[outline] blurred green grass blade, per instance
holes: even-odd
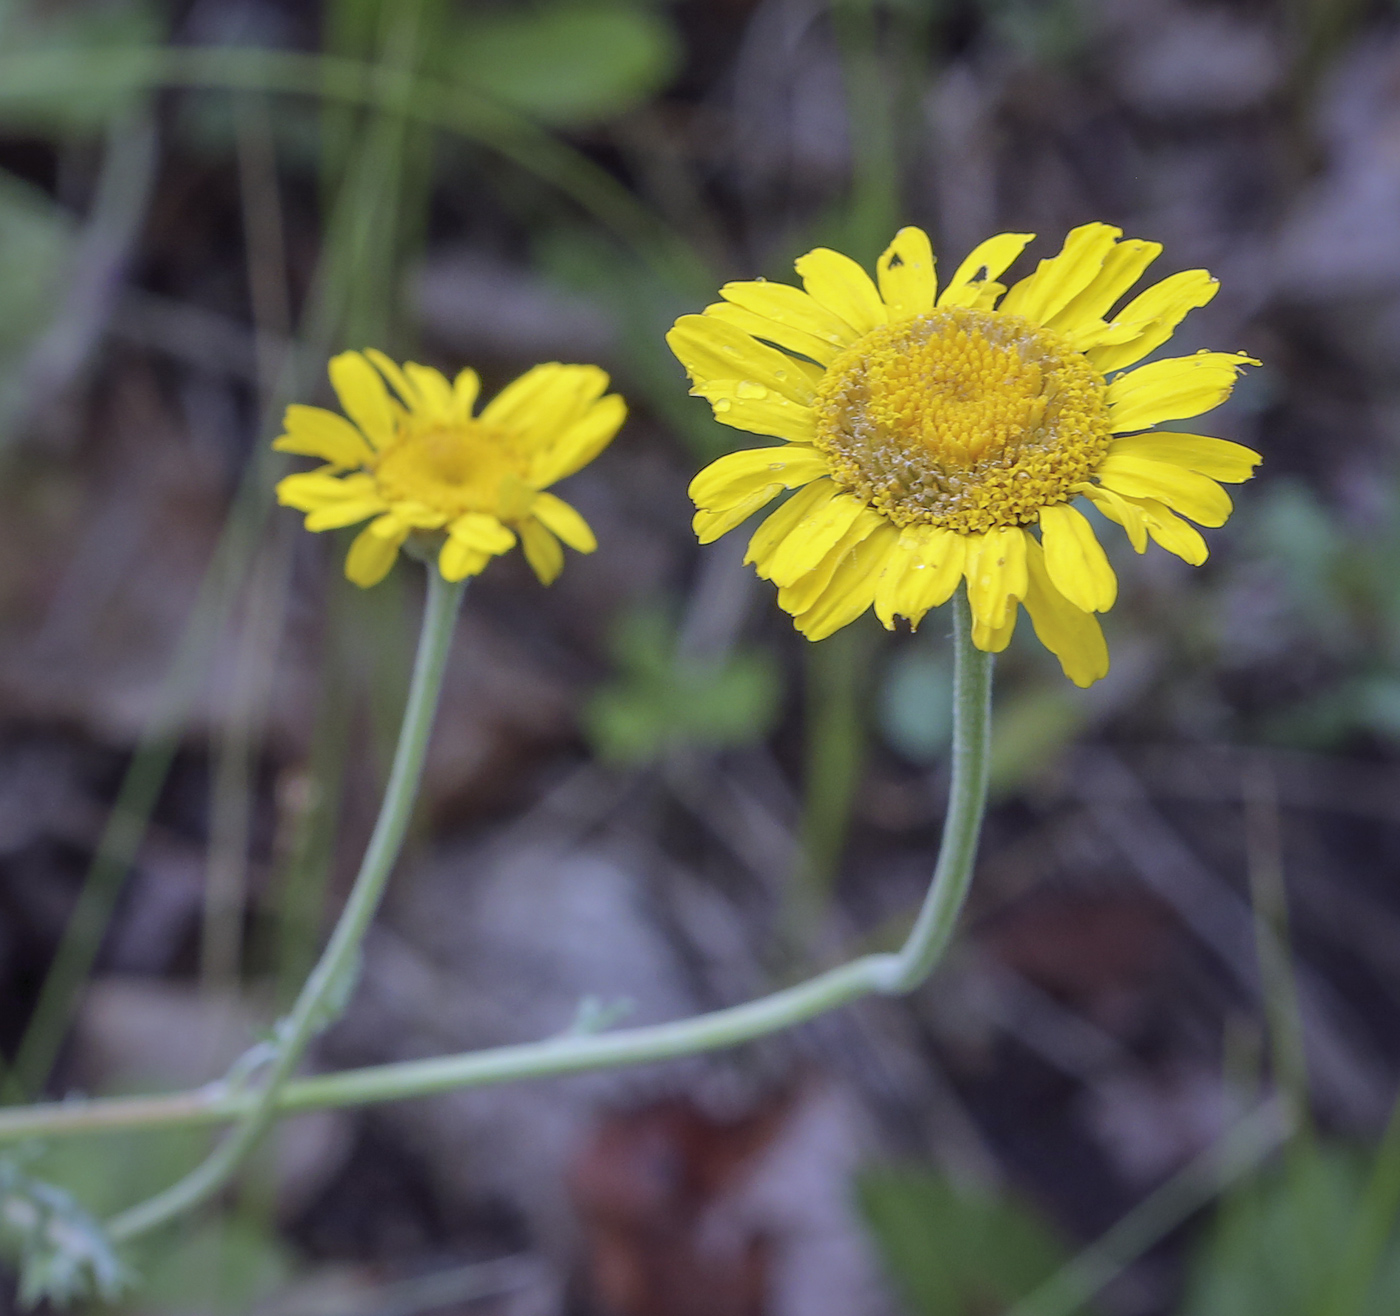
[[[1072,1316],[1117,1275],[1207,1204],[1259,1166],[1291,1132],[1292,1121],[1281,1102],[1271,1100],[1240,1120],[1211,1147],[1158,1188],[1041,1287],[1010,1309],[1006,1316]]]
[[[81,987],[87,979],[172,764],[185,723],[225,623],[232,598],[242,578],[270,508],[261,463],[251,462],[202,584],[164,685],[159,709],[135,751],[16,1054],[7,1097],[20,1099],[42,1090],[67,1031]]]
[[[784,922],[797,947],[811,943],[833,895],[867,754],[869,670],[876,639],[866,624],[849,625],[819,643],[804,645],[806,696],[804,703],[805,756],[797,867],[790,876]]]
[[[1397,1099],[1380,1146],[1364,1193],[1350,1228],[1348,1244],[1342,1256],[1332,1288],[1320,1310],[1320,1316],[1360,1316],[1364,1312],[1389,1242],[1394,1236],[1397,1215],[1400,1211],[1400,1099]]]
[[[279,50],[184,47],[137,47],[104,51],[99,59],[84,51],[46,51],[0,56],[0,116],[37,98],[66,96],[81,88],[128,92],[166,88],[245,90],[324,98],[391,112],[477,142],[555,186],[645,260],[663,278],[684,287],[707,288],[714,278],[688,245],[659,216],[606,171],[529,118],[466,89],[379,65],[342,57]]]
[[[17,1051],[8,1096],[36,1094],[45,1085],[72,1017],[80,990],[86,981],[172,764],[182,730],[237,591],[241,588],[273,507],[271,484],[286,462],[267,447],[265,437],[280,416],[280,403],[302,391],[310,382],[294,379],[295,363],[290,361],[277,396],[263,420],[255,456],[245,471],[165,683],[161,707],[140,742],[122,782],[115,805]],[[372,233],[359,242],[332,241],[322,258],[304,316],[309,358],[323,358],[344,323],[359,272],[356,261],[373,242]],[[332,235],[347,230],[346,216],[381,215],[383,181],[367,167],[357,170],[344,186],[331,221]],[[9,90],[4,71],[10,60],[0,58],[0,101]],[[363,158],[373,162],[377,152],[367,148]],[[158,61],[146,65],[153,73]]]

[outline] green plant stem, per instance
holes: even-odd
[[[955,701],[951,789],[939,857],[926,900],[903,947],[897,953],[869,954],[801,983],[749,1003],[684,1020],[596,1035],[567,1034],[541,1041],[431,1059],[365,1068],[283,1083],[251,1093],[222,1082],[172,1096],[75,1101],[0,1111],[0,1142],[122,1129],[204,1125],[255,1117],[264,1123],[274,1115],[424,1096],[446,1091],[658,1061],[736,1045],[804,1022],[870,994],[906,994],[924,981],[947,947],[970,882],[986,795],[992,659],[972,646],[970,609],[961,589],[955,601]],[[165,1209],[162,1219],[211,1193],[221,1179]],[[373,907],[366,905],[354,925],[362,936]],[[338,931],[332,948],[352,943]]]
[[[275,1057],[267,1077],[235,1129],[201,1165],[172,1187],[111,1219],[108,1226],[112,1238],[123,1241],[147,1232],[211,1197],[233,1174],[277,1114],[279,1093],[314,1036],[339,1012],[354,982],[361,947],[399,853],[416,798],[464,583],[449,584],[432,564],[428,568],[428,589],[413,676],[394,760],[380,812],[349,897],[323,955],[309,977],[288,1017],[279,1026]]]
[[[955,659],[953,689],[953,757],[948,806],[934,875],[916,923],[898,957],[898,966],[885,992],[909,993],[928,977],[948,946],[971,880],[986,803],[990,767],[992,655],[977,649],[972,642],[972,617],[964,586],[960,586],[954,600]]]

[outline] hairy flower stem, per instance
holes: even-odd
[[[380,812],[352,889],[326,949],[307,980],[290,1014],[279,1025],[269,1072],[261,1087],[251,1094],[235,1128],[203,1163],[171,1187],[109,1220],[108,1231],[115,1240],[126,1240],[147,1232],[208,1199],[231,1178],[278,1113],[284,1087],[313,1037],[334,1019],[350,994],[357,973],[359,952],[400,851],[416,798],[454,628],[466,582],[446,583],[434,564],[427,564],[428,588],[414,670],[395,754]]]
[[[225,1180],[268,1121],[276,1115],[427,1095],[456,1089],[658,1061],[735,1045],[790,1027],[867,995],[908,993],[925,980],[948,945],[971,878],[987,788],[992,657],[973,647],[971,613],[963,590],[955,600],[955,701],[951,789],[939,858],[925,903],[904,946],[896,953],[866,955],[799,984],[745,1004],[680,1021],[597,1034],[570,1033],[536,1042],[451,1056],[372,1067],[280,1083],[290,1071],[289,1049],[279,1059],[277,1082],[251,1094],[225,1082],[167,1097],[96,1100],[0,1111],[0,1141],[126,1128],[208,1124],[241,1118],[240,1130],[191,1179],[113,1222],[113,1229],[126,1238],[205,1198]],[[367,925],[384,878],[381,873],[372,895],[359,904],[352,924],[349,908],[326,955],[352,953]],[[432,700],[411,701],[399,758],[412,757],[415,782]],[[395,855],[409,804],[404,799],[393,835],[383,825],[384,846],[371,845],[385,874]],[[427,684],[425,654],[433,608],[455,609],[439,583],[430,602],[414,691]],[[432,641],[445,649],[447,620]],[[413,733],[408,730],[413,717],[425,719]],[[312,982],[329,983],[319,967]],[[384,814],[395,794],[392,783]],[[397,759],[394,782],[401,781]]]

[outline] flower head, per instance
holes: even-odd
[[[1227,398],[1247,355],[1206,351],[1125,370],[1166,342],[1189,310],[1211,301],[1218,284],[1204,269],[1173,274],[1113,311],[1162,248],[1100,223],[1073,229],[1059,253],[1008,289],[997,281],[1034,235],[999,234],[974,249],[939,294],[929,239],[920,228],[903,228],[877,263],[878,286],[851,258],[820,247],[795,262],[804,289],[761,281],[726,284],[720,302],[678,320],[667,340],[721,424],[784,440],[783,445],[734,451],[703,468],[690,485],[700,542],[714,541],[787,490],[798,491],[759,525],[745,559],[779,587],[778,600],[808,639],[822,639],[872,607],[887,629],[899,615],[916,624],[966,579],[977,647],[994,653],[1006,647],[1023,604],[1037,634],[1076,684],[1087,686],[1107,672],[1108,654],[1097,618],[1116,601],[1117,579],[1089,521],[1072,504],[1081,497],[1123,526],[1135,550],[1144,553],[1149,538],[1194,565],[1206,560],[1207,546],[1193,525],[1222,525],[1233,507],[1220,483],[1248,480],[1260,456],[1237,443],[1150,427],[1202,414]]]
[[[322,408],[290,405],[275,449],[323,459],[321,469],[286,477],[276,486],[279,502],[307,513],[306,528],[317,532],[373,520],[353,541],[345,564],[348,579],[367,588],[387,575],[401,545],[413,534],[435,547],[442,576],[455,581],[479,573],[493,557],[508,551],[519,538],[528,561],[543,584],[552,583],[563,566],[562,542],[585,554],[597,546],[592,530],[573,507],[544,489],[590,462],[609,443],[627,415],[622,397],[605,393],[609,376],[596,366],[549,364],[537,366],[507,386],[475,417],[479,380],[474,371],[464,369],[452,383],[436,370],[412,363],[401,367],[379,351],[346,352],[330,360],[329,375],[348,419]]]

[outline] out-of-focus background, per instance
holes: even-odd
[[[891,635],[869,618],[812,647],[741,564],[743,535],[697,550],[684,488],[699,464],[738,441],[693,400],[661,334],[730,278],[791,277],[791,258],[823,242],[870,262],[902,223],[925,225],[947,268],[994,231],[1035,230],[1043,258],[1073,224],[1102,219],[1166,244],[1158,271],[1209,266],[1223,290],[1174,340],[1262,357],[1209,427],[1266,454],[1204,569],[1110,545],[1124,587],[1106,623],[1114,669],[1085,693],[1025,634],[998,665],[993,810],[962,938],[948,964],[910,1001],[869,1003],[732,1055],[291,1121],[234,1194],[141,1248],[133,1314],[614,1316],[993,1316],[1062,1271],[1102,1263],[1104,1316],[1356,1316],[1400,1310],[1400,1253],[1391,1236],[1399,1145],[1381,1155],[1400,1054],[1400,13],[1381,0],[169,0],[8,0],[0,10],[0,1037],[9,1093],[158,1091],[210,1080],[254,1041],[305,974],[368,833],[402,701],[421,591],[413,563],[367,593],[342,580],[343,538],[308,535],[268,494],[283,465],[266,450],[287,400],[330,402],[323,369],[330,352],[369,345],[500,384],[538,360],[603,362],[633,409],[612,449],[563,489],[596,527],[601,548],[543,590],[515,554],[470,588],[419,816],[346,1016],[314,1052],[325,1069],[538,1038],[586,1023],[659,1020],[738,1001],[903,935],[936,852],[946,780],[950,667],[946,614]],[[206,1133],[58,1141],[9,1160],[107,1213],[168,1182],[207,1147]],[[1276,1091],[1306,1111],[1287,1146],[1239,1121]],[[1087,1310],[1042,1289],[1029,1314]]]

